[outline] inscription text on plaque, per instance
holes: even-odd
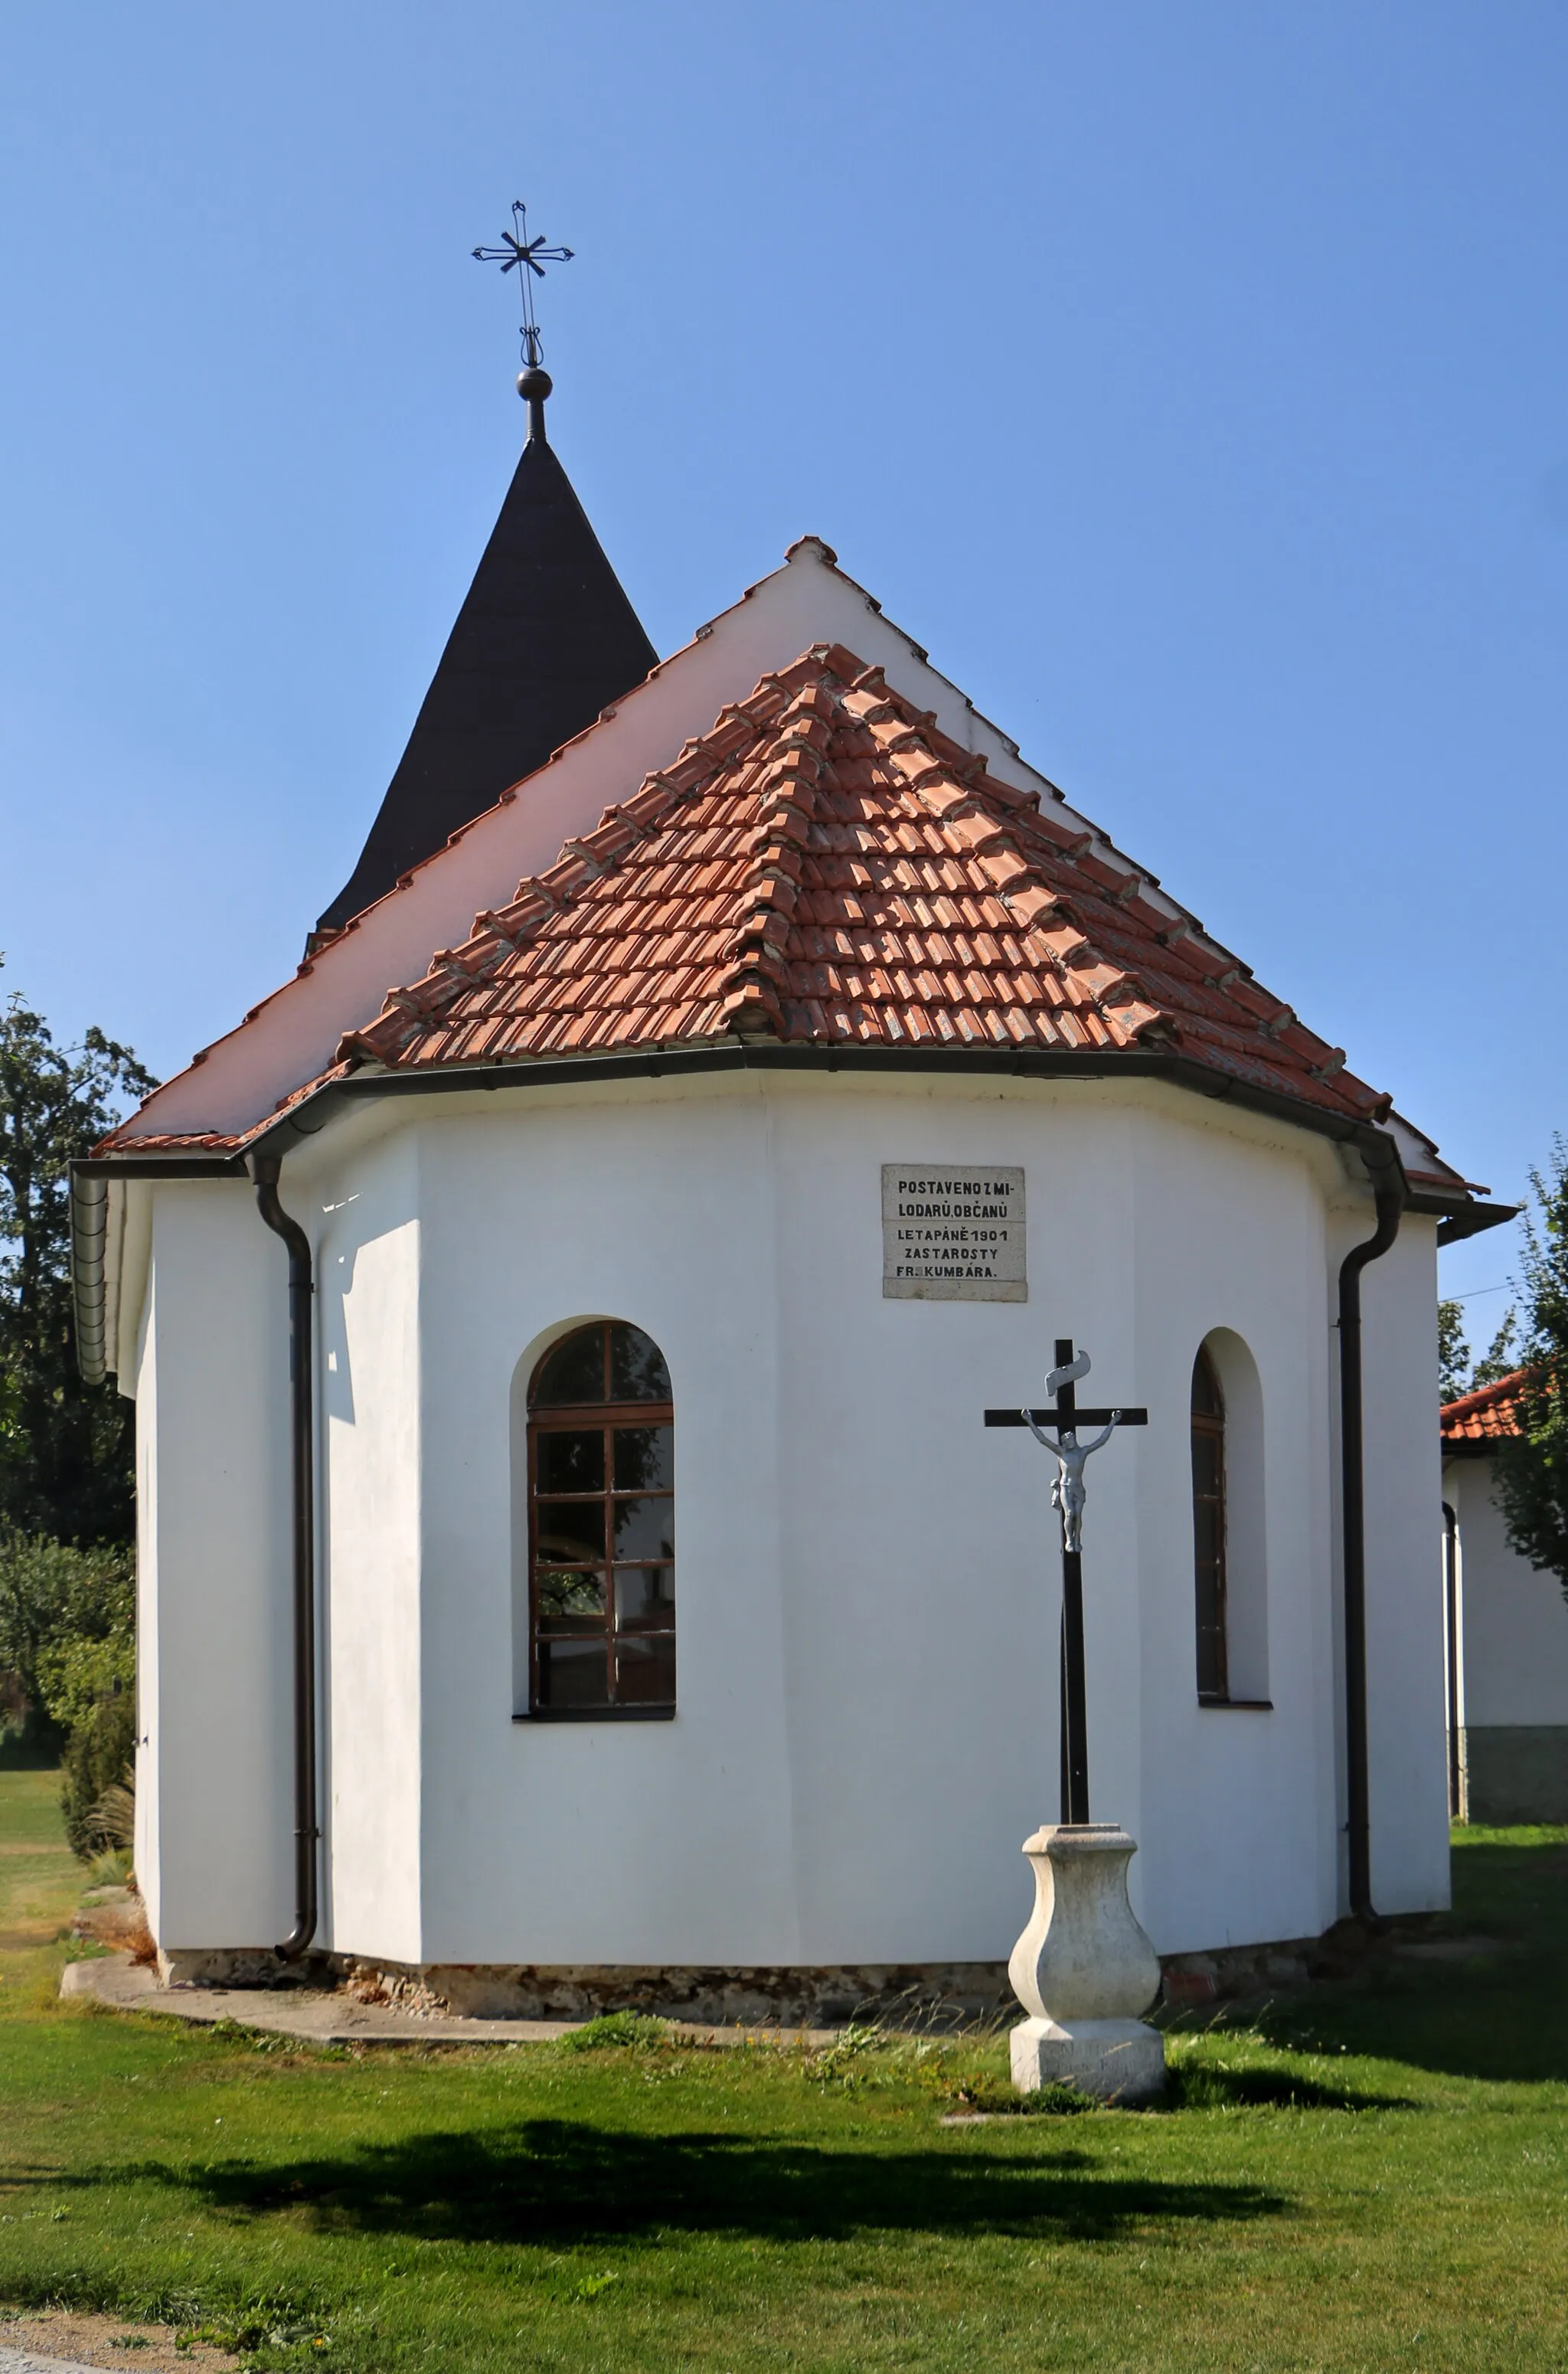
[[[1026,1301],[1024,1177],[1023,1168],[980,1164],[965,1167],[914,1162],[882,1166],[884,1299]]]

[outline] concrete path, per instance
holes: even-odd
[[[0,2310],[0,2374],[239,2374],[236,2356],[171,2327],[116,2319],[99,2311],[40,2309],[15,2314]]]
[[[0,2345],[0,2374],[100,2374],[100,2370],[86,2367],[80,2362],[40,2356],[24,2350]]]
[[[159,2014],[206,2026],[223,2021],[316,2044],[383,2043],[430,2045],[550,2043],[560,2039],[584,2022],[468,2017],[417,2013],[387,2005],[363,2004],[342,1992],[306,1989],[163,1988],[153,1969],[133,1965],[125,1954],[113,1954],[67,1964],[60,1981],[63,1998],[87,1998],[118,2010]],[[671,2020],[671,2035],[690,2042],[723,2046],[766,2041],[819,2045],[833,2041],[838,2030],[712,2027]]]

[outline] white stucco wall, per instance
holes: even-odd
[[[1154,1422],[1095,1460],[1086,1545],[1094,1811],[1129,1821],[1141,1840],[1134,1890],[1163,1951],[1312,1933],[1334,1919],[1340,1897],[1333,1283],[1340,1251],[1370,1230],[1371,1212],[1322,1143],[1157,1088],[770,1080],[751,1074],[704,1084],[440,1099],[367,1111],[287,1166],[286,1196],[320,1236],[329,1792],[328,1943],[404,1961],[755,1963],[994,1958],[1006,1954],[1028,1904],[1021,1839],[1055,1810],[1057,1562],[1047,1459],[1022,1435],[984,1431],[982,1408],[1036,1393],[1059,1332],[1090,1345],[1094,1395],[1146,1402]],[[565,1322],[600,1315],[631,1319],[661,1344],[676,1392],[680,1711],[673,1723],[515,1723],[510,1418],[515,1377]],[[1388,1910],[1445,1900],[1441,1612],[1429,1586],[1436,1472],[1431,1448],[1432,1224],[1410,1220],[1396,1253],[1367,1275],[1369,1590],[1375,1892]],[[1258,1366],[1267,1475],[1268,1711],[1196,1705],[1187,1405],[1193,1352],[1213,1328],[1234,1329]],[[1031,1298],[1026,1305],[886,1302],[882,1299],[878,1167],[908,1158],[1022,1163],[1028,1178]]]
[[[1058,1334],[1090,1346],[1089,1399],[1144,1403],[1152,1417],[1094,1461],[1085,1542],[1092,1809],[1135,1830],[1134,1896],[1163,1952],[1320,1932],[1340,1909],[1335,1275],[1342,1250],[1371,1231],[1371,1205],[1322,1141],[1149,1084],[866,1081],[739,1074],[697,1082],[443,1098],[367,1107],[288,1159],[282,1192],[317,1248],[325,1945],[393,1962],[782,1964],[1000,1959],[1029,1903],[1021,1839],[1056,1811],[1058,1559],[1047,1459],[1023,1433],[984,1429],[983,1408],[1036,1396]],[[157,1934],[170,1947],[267,1944],[291,1914],[285,1255],[238,1182],[156,1189],[138,1377],[145,1607],[143,1860]],[[661,1345],[676,1395],[678,1713],[670,1723],[514,1721],[513,1408],[518,1380],[564,1324],[597,1315],[632,1320]],[[1441,1599],[1433,1588],[1433,1224],[1408,1219],[1395,1252],[1364,1278],[1374,1893],[1388,1911],[1446,1897]],[[1188,1399],[1194,1352],[1213,1332],[1256,1367],[1268,1709],[1200,1709],[1196,1695]],[[903,1160],[1020,1164],[1027,1176],[1030,1300],[1022,1306],[883,1299],[879,1166]]]
[[[162,1852],[158,1757],[152,1743],[158,1736],[160,1660],[158,1651],[157,1556],[158,1552],[158,1415],[156,1299],[148,1282],[145,1287],[135,1367],[122,1369],[123,1383],[129,1386],[135,1401],[137,1711],[135,1817],[134,1864],[153,1933],[157,1935],[162,1898]]]
[[[568,1114],[496,1111],[421,1124],[426,1393],[425,1955],[427,1959],[720,1963],[802,1959],[800,1923],[788,1875],[790,1827],[783,1706],[778,1511],[774,1471],[777,1298],[763,1106],[748,1097],[598,1103]],[[673,1723],[513,1723],[510,1419],[513,1377],[563,1322],[602,1314],[631,1320],[658,1340],[671,1367],[676,1410],[679,1712]]]
[[[1557,1577],[1535,1570],[1508,1545],[1502,1514],[1492,1495],[1492,1462],[1484,1458],[1452,1461],[1444,1466],[1442,1495],[1458,1517],[1460,1563],[1463,1722],[1469,1727],[1568,1726],[1568,1604]]]
[[[1394,1250],[1363,1273],[1369,1744],[1373,1895],[1378,1910],[1389,1913],[1441,1908],[1448,1903],[1449,1863],[1446,1780],[1445,1654],[1441,1592],[1434,1587],[1433,1543],[1441,1522],[1441,1463],[1436,1422],[1436,1222],[1407,1215]],[[1364,1231],[1359,1224],[1336,1234],[1335,1259]]]
[[[310,1201],[290,1193],[290,1205],[315,1235],[321,1459],[317,1496],[322,1651],[322,1798],[330,1849],[324,1859],[321,1943],[399,1961],[420,1959],[422,1737],[421,1698],[422,1465],[418,1133],[377,1139],[340,1167],[336,1186]]]
[[[269,1946],[292,1921],[292,1847],[286,1260],[281,1245],[263,1228],[244,1182],[172,1182],[157,1188],[137,1384],[139,1638],[138,1866],[155,1933],[164,1946]]]
[[[1141,1117],[1127,1156],[1138,1181],[1136,1242],[1141,1365],[1137,1398],[1179,1417],[1151,1430],[1139,1482],[1145,1890],[1154,1935],[1164,1951],[1317,1933],[1336,1917],[1335,1733],[1339,1669],[1334,1656],[1324,1171],[1306,1166],[1290,1146],[1205,1127],[1200,1107],[1193,1119]],[[1199,1706],[1196,1697],[1188,1404],[1194,1352],[1213,1329],[1230,1330],[1250,1352],[1262,1393],[1269,1710]]]

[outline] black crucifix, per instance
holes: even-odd
[[[1082,1551],[1082,1524],[1086,1498],[1083,1471],[1087,1458],[1104,1445],[1117,1426],[1146,1426],[1146,1408],[1077,1408],[1075,1384],[1091,1368],[1087,1352],[1075,1353],[1072,1339],[1056,1339],[1054,1368],[1046,1381],[1047,1393],[1055,1395],[1054,1408],[989,1409],[983,1414],[986,1427],[1027,1427],[1059,1463],[1050,1498],[1061,1517],[1063,1582],[1060,1652],[1060,1819],[1068,1825],[1088,1824],[1089,1805]],[[1098,1426],[1104,1430],[1092,1441],[1080,1443],[1077,1429],[1081,1425]]]

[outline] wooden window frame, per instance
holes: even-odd
[[[1215,1443],[1215,1492],[1199,1494],[1196,1461],[1192,1468],[1195,1609],[1198,1698],[1201,1706],[1231,1706],[1228,1668],[1226,1480],[1226,1431],[1223,1388],[1208,1346],[1200,1346],[1193,1365],[1189,1408],[1189,1439],[1195,1450],[1199,1438]],[[1199,1565],[1198,1515],[1199,1501],[1212,1499],[1214,1552],[1211,1581],[1214,1619],[1207,1628],[1203,1621],[1205,1581]],[[1196,1386],[1200,1369],[1206,1372],[1217,1409],[1211,1413],[1196,1408]],[[1206,1628],[1212,1635],[1214,1663],[1206,1686],[1204,1651]]]
[[[614,1543],[611,1519],[616,1498],[664,1498],[674,1508],[674,1486],[615,1491],[614,1441],[615,1428],[674,1427],[673,1401],[610,1401],[613,1330],[622,1322],[598,1321],[572,1330],[551,1345],[538,1361],[529,1385],[527,1437],[529,1663],[529,1711],[514,1720],[545,1722],[673,1721],[678,1698],[650,1702],[614,1702],[579,1707],[552,1706],[542,1702],[540,1684],[541,1638],[594,1639],[591,1631],[553,1634],[542,1625],[538,1599],[539,1551],[539,1443],[552,1434],[601,1432],[603,1439],[603,1487],[591,1493],[548,1492],[545,1499],[597,1501],[605,1505],[605,1557],[597,1566],[591,1560],[580,1561],[584,1571],[603,1574],[605,1604],[602,1631],[610,1688],[614,1686],[614,1658],[617,1635]],[[603,1400],[538,1404],[535,1398],[545,1369],[568,1343],[596,1329],[601,1333]],[[677,1640],[678,1612],[668,1626],[627,1632],[632,1639]],[[645,1559],[619,1561],[624,1567],[665,1563]]]

